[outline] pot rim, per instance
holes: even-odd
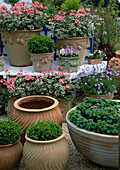
[[[31,54],[35,55],[33,54],[38,55],[43,55],[50,54],[54,54],[56,52],[54,51],[50,53],[29,53]]]
[[[85,36],[87,37],[79,37],[67,38],[56,38],[56,40],[72,40],[75,39],[73,40],[78,39],[76,40],[83,39],[89,39],[89,36]]]
[[[62,135],[55,139],[46,141],[42,141],[34,140],[28,137],[26,133],[25,138],[25,139],[30,142],[40,144],[47,144],[56,142],[60,140],[65,137],[65,132],[63,131]]]
[[[41,31],[43,28],[39,29],[29,30],[17,30],[13,32],[11,31],[7,31],[12,33],[19,32],[29,32],[33,31],[31,32]],[[2,29],[0,29],[0,31],[7,32],[6,30]]]
[[[5,145],[0,145],[0,148],[7,147],[14,145],[20,141],[21,137],[14,143]]]
[[[80,59],[80,55],[79,57],[64,57],[60,56],[60,58],[64,59],[68,59],[72,60],[76,59]]]
[[[58,106],[59,102],[58,103],[57,99],[54,98],[49,96],[35,95],[31,96],[27,96],[19,99],[14,102],[14,105],[15,109],[20,110],[26,112],[41,112],[50,110]],[[34,97],[39,98],[46,98],[51,100],[55,102],[50,106],[43,109],[29,109],[23,108],[19,106],[19,103],[23,100],[31,98],[36,98]]]
[[[75,107],[69,110],[66,115],[66,123],[72,127],[73,129],[77,129],[76,130],[86,134],[87,135],[91,135],[91,139],[93,135],[93,137],[96,136],[96,140],[100,140],[98,141],[102,140],[101,141],[105,139],[106,137],[108,141],[109,140],[111,139],[115,140],[119,138],[119,136],[108,135],[94,132],[90,131],[80,128],[69,120],[68,117],[69,112],[77,107],[75,105]],[[101,139],[99,138],[97,137],[101,137]],[[113,100],[116,101],[118,100]],[[95,141],[95,138],[94,139]]]

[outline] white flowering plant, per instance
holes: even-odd
[[[105,55],[104,52],[100,50],[95,50],[92,54],[90,53],[88,57],[88,59],[96,59],[105,58],[106,57],[106,53]]]

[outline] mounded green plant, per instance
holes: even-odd
[[[49,53],[53,52],[55,48],[55,44],[53,40],[49,37],[45,35],[35,35],[35,36],[29,39],[28,42],[28,51],[31,53],[40,53],[38,54],[45,53]]]
[[[0,145],[6,145],[15,143],[20,137],[23,132],[21,128],[18,124],[13,122],[9,120],[8,121],[6,120],[0,120]]]
[[[68,13],[72,12],[71,11],[71,10],[78,11],[78,9],[83,5],[79,3],[82,1],[78,0],[67,0],[63,3],[62,3],[61,7],[62,11],[64,11]]]
[[[85,98],[83,102],[77,105],[75,109],[69,112],[69,120],[79,127],[86,130],[98,133],[109,135],[118,135],[119,129],[119,108],[120,106],[118,102],[109,100],[107,99],[100,99],[88,98],[89,97]]]
[[[27,136],[32,139],[34,140],[43,141],[53,140],[57,138],[62,135],[62,130],[61,126],[59,126],[56,122],[48,120],[49,121],[40,121],[36,124],[30,127],[27,131]]]

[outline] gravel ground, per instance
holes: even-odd
[[[70,147],[70,155],[68,163],[66,168],[64,169],[67,170],[116,170],[118,169],[113,169],[101,166],[90,161],[79,152],[78,152],[73,143],[71,139],[68,131],[67,124],[65,123],[63,123],[62,127],[63,129],[66,133],[66,139],[68,140]],[[16,169],[17,170],[29,170],[24,162],[24,161],[22,158],[19,164]],[[3,118],[7,119],[7,116],[0,116],[0,119],[5,119]]]

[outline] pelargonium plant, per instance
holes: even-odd
[[[79,57],[80,55],[80,51],[76,49],[72,48],[74,47],[67,48],[69,47],[65,48],[62,48],[60,51],[60,56],[63,57],[71,57],[69,58],[74,57]]]
[[[84,98],[84,101],[76,106],[76,108],[70,111],[69,114],[68,118],[69,120],[80,128],[90,131],[103,134],[110,135],[118,135],[119,129],[119,113],[120,115],[119,103],[115,101],[103,99],[98,99],[90,98],[86,97],[88,98]]]
[[[100,50],[96,50],[91,54],[92,53],[89,54],[88,59],[96,59],[105,58],[106,56],[106,54],[102,53],[104,52]]]
[[[45,5],[45,7],[40,3],[37,1],[33,2],[35,3],[30,3],[22,1],[22,2],[19,3],[15,5],[11,6],[10,10],[9,11],[5,5],[1,6],[0,11],[0,29],[2,29],[6,31],[11,31],[13,32],[17,30],[29,30],[40,29],[44,27],[47,20],[45,10],[46,12],[47,8]]]
[[[65,12],[58,11],[58,15],[55,15],[54,18],[50,18],[48,19],[48,23],[47,27],[51,30],[50,33],[54,38],[54,36],[59,39],[62,38],[66,38],[81,37],[85,37],[91,35],[91,31],[93,31],[96,27],[96,25],[100,25],[103,19],[104,18],[99,18],[99,16],[97,15],[92,15],[88,12],[90,12],[88,8],[84,9],[80,8],[76,13],[71,12],[69,15]]]

